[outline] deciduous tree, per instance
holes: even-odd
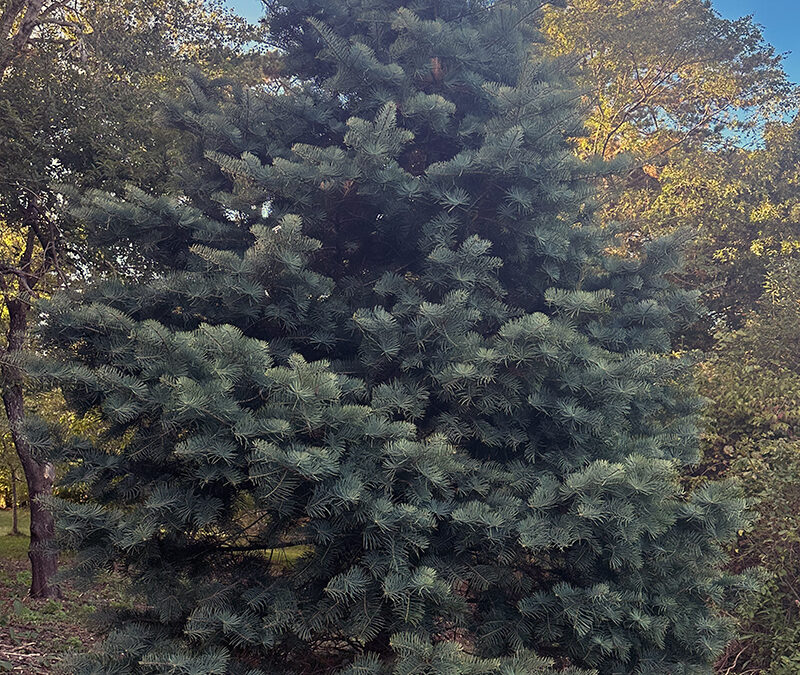
[[[581,152],[611,157],[622,152],[632,154],[641,164],[663,163],[672,148],[723,142],[731,135],[747,129],[780,111],[791,107],[792,86],[786,79],[779,54],[764,40],[760,27],[749,17],[733,20],[721,17],[705,0],[571,0],[565,9],[549,5],[543,27],[549,53],[575,59],[580,84],[584,89],[589,112],[587,124],[589,133],[580,144]]]

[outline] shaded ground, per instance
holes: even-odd
[[[67,583],[61,583],[64,596],[62,600],[33,600],[27,596],[31,579],[27,554],[29,540],[27,536],[11,536],[11,511],[0,509],[0,674],[11,673],[67,675],[71,673],[69,657],[91,650],[100,638],[97,631],[93,629],[91,619],[96,610],[108,607],[131,607],[132,600],[124,595],[119,578],[111,576],[88,591],[79,592]],[[307,549],[303,546],[294,546],[264,552],[273,565],[292,566]],[[29,526],[28,512],[21,512],[19,530],[27,533]],[[68,569],[69,561],[61,560],[61,569]]]
[[[123,602],[116,583],[108,582],[99,584],[90,591],[79,593],[68,585],[64,586],[64,599],[35,601],[27,597],[30,575],[27,554],[28,536],[10,536],[11,522],[11,511],[0,511],[0,673],[22,673],[30,675],[70,673],[69,655],[86,651],[100,638],[90,627],[90,617],[96,608]],[[20,531],[27,532],[29,523],[27,512],[20,517]]]

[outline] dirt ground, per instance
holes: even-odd
[[[113,579],[98,584],[88,591],[79,592],[66,581],[61,584],[64,597],[60,600],[33,600],[27,596],[31,576],[27,556],[28,537],[9,535],[11,515],[0,510],[0,673],[10,673],[67,675],[73,672],[70,666],[70,657],[91,650],[101,637],[92,627],[92,617],[96,609],[124,602],[123,597]],[[28,527],[27,516],[19,524],[23,533]],[[68,567],[70,561],[62,561],[62,567]]]

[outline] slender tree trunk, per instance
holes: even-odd
[[[11,490],[12,512],[12,526],[11,535],[15,536],[20,534],[18,526],[18,506],[17,483],[16,469],[12,466],[11,471]]]
[[[14,444],[25,474],[28,490],[31,522],[30,527],[31,540],[28,554],[32,570],[31,597],[36,598],[60,597],[60,589],[51,582],[57,570],[58,556],[54,539],[55,531],[54,518],[40,500],[52,495],[55,474],[53,464],[38,461],[23,432],[24,415],[23,374],[13,362],[6,361],[2,366],[3,386],[2,397]],[[9,324],[6,355],[15,356],[24,349],[29,305],[26,298],[7,298],[6,302],[9,318]]]

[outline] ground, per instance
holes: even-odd
[[[0,509],[0,673],[23,673],[27,675],[70,673],[69,662],[70,655],[91,648],[99,637],[91,628],[91,617],[97,607],[122,602],[117,584],[109,582],[100,583],[89,591],[79,592],[65,583],[63,600],[51,600],[35,601],[27,597],[30,575],[27,554],[28,536],[11,536],[11,511]],[[27,532],[29,523],[28,513],[22,511],[20,519],[20,531]]]

